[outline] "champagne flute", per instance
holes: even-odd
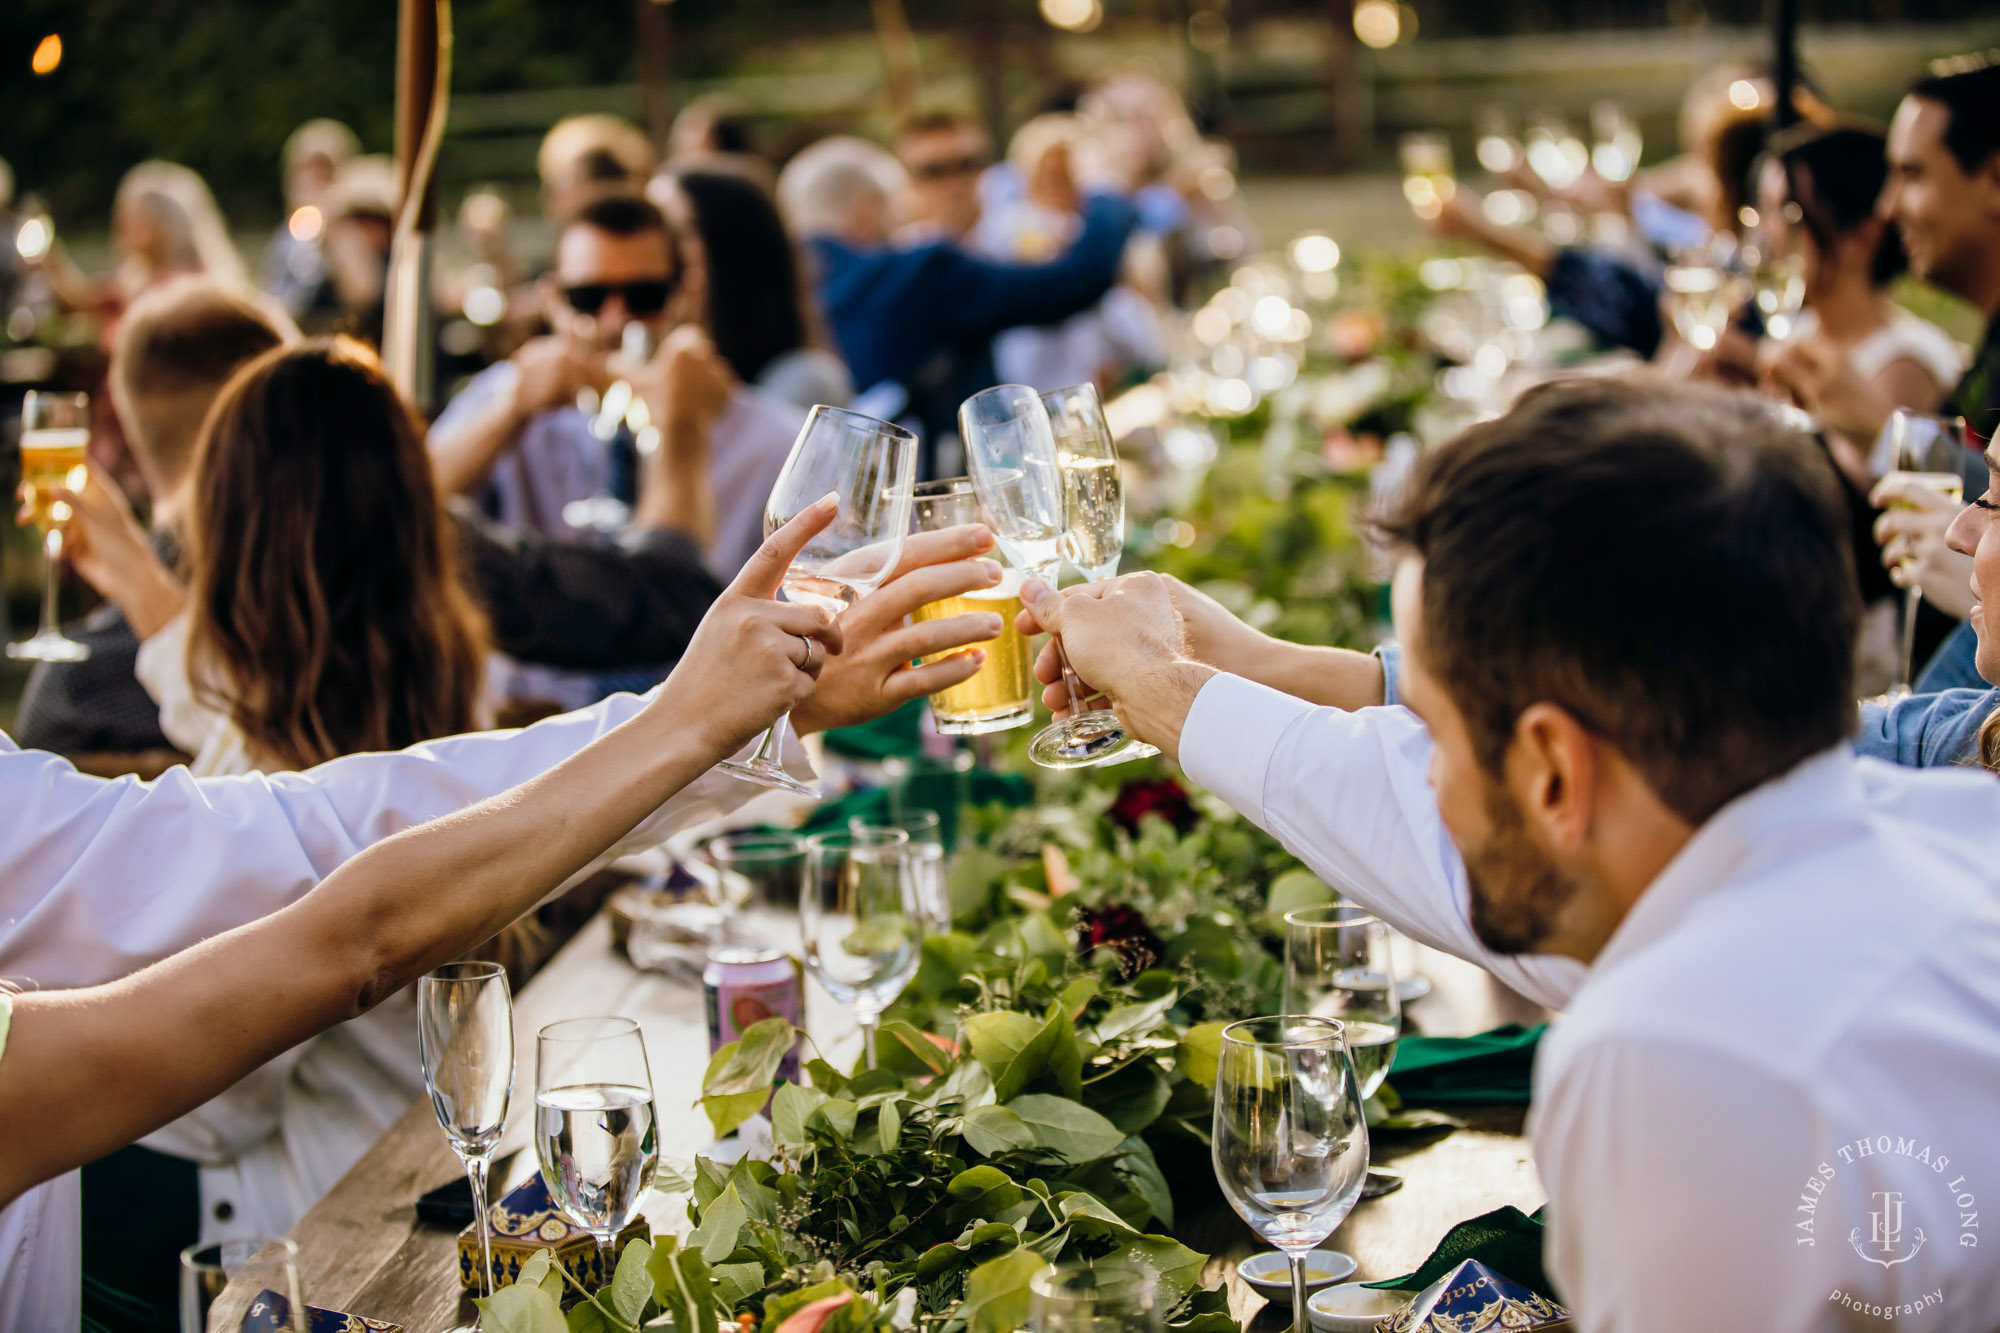
[[[1071,527],[1068,490],[1047,405],[1030,387],[1004,384],[981,392],[962,403],[958,416],[971,476],[987,523],[1010,564],[1054,587],[1058,579],[1065,538]],[[1073,717],[1044,729],[1031,743],[1030,758],[1043,766],[1063,768],[1088,766],[1107,759],[1133,744],[1109,710],[1086,711],[1059,639],[1055,646]]]
[[[1096,388],[1086,382],[1040,395],[1049,413],[1063,475],[1068,526],[1061,542],[1063,554],[1089,584],[1115,577],[1122,559],[1125,519],[1122,480],[1117,452]],[[1045,730],[1032,744],[1050,758],[1060,759],[1079,743],[1109,731],[1124,732],[1111,710],[1093,710]],[[1129,736],[1125,745],[1105,745],[1095,764],[1105,765],[1158,755],[1157,748]]]
[[[29,391],[24,399],[20,446],[23,498],[43,536],[45,584],[40,626],[33,638],[6,646],[9,658],[56,662],[74,662],[89,659],[90,648],[65,636],[59,628],[59,599],[64,533],[62,526],[71,516],[69,504],[53,497],[58,487],[79,491],[87,479],[87,447],[90,439],[89,402],[87,394]]]
[[[653,1181],[658,1161],[653,1087],[642,1035],[635,1021],[614,1017],[584,1017],[548,1024],[538,1034],[535,1135],[538,1158],[553,1201],[571,1221],[594,1236],[599,1246],[598,1286],[610,1282],[615,1269],[617,1235],[638,1215],[640,1202]]]
[[[1286,914],[1283,1011],[1341,1020],[1357,1077],[1359,1093],[1364,1102],[1376,1095],[1391,1068],[1400,1033],[1402,1006],[1392,954],[1392,935],[1385,923],[1350,903],[1294,910]],[[1371,1165],[1363,1198],[1391,1192],[1403,1184],[1401,1176]]]
[[[1931,488],[1957,503],[1963,501],[1963,466],[1968,460],[1966,424],[1962,417],[1936,417],[1899,408],[1891,415],[1890,430],[1895,452],[1894,468],[1887,476]],[[1914,670],[1915,628],[1923,593],[1915,578],[1916,566],[1913,558],[1900,565],[1905,589],[1899,648],[1898,675],[1887,691],[1870,701],[1889,706],[1911,695]]]
[[[812,409],[771,492],[764,515],[767,536],[830,492],[840,501],[836,518],[795,557],[783,580],[787,598],[838,613],[887,580],[900,558],[909,516],[917,454],[917,437],[897,426],[839,408],[819,404]],[[724,761],[719,767],[751,782],[817,798],[819,791],[787,773],[778,759],[787,720],[782,717],[769,730],[750,761]]]
[[[297,1247],[290,1239],[227,1239],[215,1244],[190,1246],[180,1252],[180,1327],[183,1333],[238,1333],[238,1327],[227,1328],[211,1319],[214,1307],[232,1282],[254,1292],[240,1326],[263,1333],[306,1333],[308,1322],[299,1273]]]
[[[874,819],[858,816],[850,817],[849,830],[856,833],[874,829],[904,832],[908,838],[909,873],[913,882],[912,891],[927,934],[946,934],[953,928],[953,914],[946,882],[946,861],[939,814],[929,810],[915,810],[900,816],[884,816]]]
[[[909,834],[897,828],[830,831],[808,838],[806,876],[800,899],[800,924],[807,968],[835,1001],[852,1010],[863,1033],[865,1068],[874,1068],[879,1016],[913,979],[920,960],[924,921],[910,869]]]
[[[1355,1071],[1339,1020],[1288,1015],[1240,1020],[1223,1029],[1214,1104],[1212,1157],[1219,1184],[1232,1207],[1259,1236],[1287,1254],[1292,1278],[1296,1333],[1308,1330],[1305,1258],[1343,1221],[1361,1195],[1369,1155],[1367,1131]]]
[[[425,1081],[436,1115],[452,1149],[464,1165],[471,1188],[481,1256],[480,1293],[492,1295],[493,1269],[488,1226],[488,1180],[492,1158],[504,1128],[515,1073],[511,992],[505,969],[495,962],[461,962],[444,965],[419,979],[417,992],[420,1046]]]
[[[1164,1326],[1165,1304],[1156,1272],[1131,1262],[1108,1259],[1094,1263],[1069,1263],[1045,1269],[1030,1279],[1030,1307],[1027,1326],[1031,1333],[1160,1333]]]

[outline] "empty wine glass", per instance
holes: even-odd
[[[767,536],[831,492],[839,501],[837,516],[794,559],[783,582],[787,599],[818,606],[837,614],[888,579],[899,560],[908,524],[917,454],[917,437],[897,426],[839,408],[821,405],[813,407],[771,492],[764,515]],[[755,755],[748,761],[725,761],[719,767],[747,780],[817,798],[819,791],[787,774],[777,758],[787,720],[781,717],[767,732]]]
[[[465,1167],[472,1194],[481,1255],[480,1292],[492,1294],[493,1270],[488,1227],[488,1180],[492,1158],[504,1129],[515,1070],[510,985],[504,968],[495,962],[458,962],[439,967],[420,979],[417,992],[420,1046],[425,1081],[436,1114],[451,1147]]]
[[[827,832],[808,838],[806,875],[801,894],[801,934],[807,967],[834,1000],[853,1011],[864,1038],[865,1067],[874,1068],[878,1018],[912,980],[920,961],[924,919],[910,870],[909,835],[901,830],[873,828]]]
[[[1223,1030],[1214,1102],[1212,1156],[1217,1178],[1232,1207],[1257,1234],[1287,1255],[1292,1275],[1295,1330],[1308,1330],[1305,1257],[1334,1231],[1359,1199],[1370,1155],[1362,1101],[1340,1021],[1298,1014],[1236,1021]]]
[[[69,504],[54,497],[57,488],[79,491],[87,479],[87,449],[90,437],[89,400],[86,394],[30,391],[24,397],[20,444],[22,498],[41,533],[44,558],[44,594],[39,630],[30,640],[6,645],[9,658],[58,662],[78,662],[90,657],[90,648],[63,635],[59,626],[59,600],[64,534],[62,524],[71,517]]]
[[[1892,415],[1889,428],[1894,448],[1894,464],[1887,477],[1914,483],[1939,492],[1957,504],[1963,500],[1963,465],[1971,458],[1966,441],[1966,423],[1962,417],[1937,417],[1899,408]],[[1897,677],[1888,689],[1870,702],[1892,705],[1910,696],[1914,674],[1915,628],[1923,592],[1916,580],[1914,558],[1900,568],[1905,588],[1900,633]]]
[[[1129,1262],[1106,1259],[1093,1264],[1069,1263],[1045,1269],[1030,1279],[1030,1307],[1027,1326],[1031,1333],[1159,1333],[1164,1325],[1165,1305],[1156,1272]]]
[[[190,1246],[180,1252],[180,1327],[183,1333],[238,1333],[239,1328],[257,1329],[260,1333],[306,1333],[308,1321],[299,1272],[297,1247],[290,1239],[230,1239],[215,1244]],[[214,1307],[232,1282],[252,1294],[239,1326],[213,1320]]]
[[[716,871],[715,905],[730,913],[732,920],[752,906],[794,908],[805,854],[804,839],[791,832],[762,829],[742,829],[718,835],[705,842],[704,853]]]
[[[539,1031],[534,1136],[542,1174],[557,1208],[599,1242],[599,1284],[609,1282],[615,1269],[617,1235],[638,1215],[640,1203],[653,1181],[658,1161],[653,1087],[642,1034],[635,1021],[616,1017],[583,1017],[549,1024]]]
[[[913,892],[927,933],[946,933],[952,929],[953,917],[946,881],[946,860],[939,815],[935,811],[917,810],[900,816],[882,816],[876,819],[854,816],[849,821],[849,831],[860,832],[871,829],[900,830],[908,835],[908,867],[913,883]]]

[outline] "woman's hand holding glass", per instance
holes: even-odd
[[[1875,522],[1874,535],[1881,548],[1881,560],[1898,586],[1920,588],[1925,599],[1949,616],[1964,619],[1975,603],[1971,588],[1972,558],[1949,549],[1945,541],[1947,530],[1965,506],[1935,487],[1892,474],[1883,478],[1869,494],[1869,502],[1883,511]]]

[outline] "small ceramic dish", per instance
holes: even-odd
[[[1258,1253],[1239,1262],[1238,1274],[1260,1293],[1273,1298],[1289,1298],[1291,1291],[1289,1262],[1284,1252],[1273,1250]],[[1309,1292],[1350,1277],[1357,1269],[1356,1261],[1345,1253],[1330,1249],[1317,1249],[1308,1253],[1306,1260],[1307,1284]]]
[[[1380,1321],[1401,1311],[1411,1298],[1411,1293],[1374,1289],[1358,1283],[1348,1282],[1323,1288],[1309,1297],[1308,1308],[1312,1328],[1322,1333],[1370,1333]]]

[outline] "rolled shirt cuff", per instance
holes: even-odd
[[[1384,705],[1389,706],[1400,706],[1399,681],[1401,658],[1401,648],[1399,643],[1391,641],[1376,646],[1373,654],[1380,661],[1383,671]]]
[[[1290,727],[1314,710],[1310,703],[1238,676],[1223,674],[1212,677],[1199,691],[1182,728],[1179,762],[1189,778],[1262,827],[1265,823],[1264,794],[1266,778],[1277,746]]]

